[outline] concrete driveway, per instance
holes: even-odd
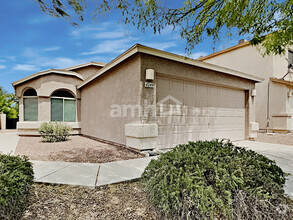
[[[18,134],[17,136],[17,131],[15,130],[9,131],[11,130],[6,130],[8,131],[1,131],[0,134],[0,153],[9,154],[10,152],[12,156],[14,152],[18,142],[19,138]]]
[[[245,141],[240,141],[234,142],[235,145],[249,149],[253,150],[264,155],[273,160],[282,168],[284,172],[292,174],[291,175],[286,182],[285,191],[293,200],[293,146],[289,145],[285,145],[268,143],[243,140]]]

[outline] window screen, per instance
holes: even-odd
[[[38,98],[24,98],[24,121],[38,121]]]
[[[59,99],[51,98],[51,121],[63,121],[63,99]]]
[[[72,122],[76,121],[76,101],[74,100],[70,100],[64,99],[64,121],[67,122]]]

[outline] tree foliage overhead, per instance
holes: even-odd
[[[15,95],[16,94],[11,94],[6,91],[0,86],[0,113],[3,113],[7,115],[7,117],[13,119],[18,117],[18,101]]]
[[[215,41],[219,40],[221,33],[226,32],[227,35],[235,34],[232,30],[236,29],[236,34],[241,36],[248,34],[252,36],[250,40],[252,45],[261,45],[264,47],[263,54],[281,54],[285,52],[288,46],[293,44],[293,0],[186,0],[178,1],[174,7],[174,2],[166,0],[94,0],[95,4],[95,15],[98,16],[102,13],[117,9],[121,11],[123,22],[127,24],[132,24],[140,30],[144,31],[148,28],[152,29],[154,33],[160,33],[162,29],[170,26],[180,31],[180,36],[187,41],[186,47],[187,51],[193,50],[195,45],[201,42],[206,36],[211,37]],[[74,20],[74,15],[77,15],[79,21],[83,21],[84,15],[90,10],[87,6],[89,0],[33,0],[38,2],[43,11],[53,16]],[[70,15],[69,10],[74,12]]]

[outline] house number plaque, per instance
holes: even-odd
[[[155,83],[149,82],[145,82],[145,87],[148,88],[154,88],[155,87]]]

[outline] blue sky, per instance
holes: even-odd
[[[154,35],[150,30],[142,33],[131,26],[126,26],[120,23],[120,19],[117,13],[110,14],[98,20],[98,22],[94,21],[88,16],[86,20],[77,27],[72,26],[71,24],[64,20],[51,17],[42,12],[36,3],[30,0],[21,0],[16,1],[5,1],[1,2],[0,15],[1,26],[0,45],[0,85],[6,90],[10,92],[14,92],[11,83],[36,72],[52,68],[64,68],[91,61],[104,62],[109,62],[136,43],[142,44],[170,52],[185,55],[185,41],[179,38],[178,32],[171,29],[173,28],[167,28],[159,35]],[[202,43],[198,45],[190,56],[196,58],[212,53],[213,47],[215,47],[217,51],[236,44],[238,39],[232,40],[228,38],[220,41],[214,45],[211,39],[205,39]]]

